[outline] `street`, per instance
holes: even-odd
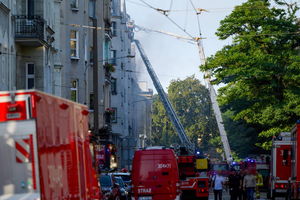
[[[230,200],[230,196],[228,192],[224,191],[223,194],[223,200]],[[259,200],[267,200],[267,194],[268,193],[264,192],[260,194],[262,195],[261,196]],[[209,200],[214,200],[214,195],[212,191],[211,191],[209,195]],[[276,197],[276,200],[283,200],[286,198],[282,197]]]

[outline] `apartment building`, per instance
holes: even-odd
[[[45,0],[0,0],[0,90],[29,89],[36,89],[78,102],[89,106],[91,112],[90,117],[90,128],[93,129],[94,94],[93,85],[93,69],[94,63],[93,59],[94,39],[93,33],[95,29],[93,23],[97,18],[98,82],[98,93],[99,131],[103,143],[114,143],[118,150],[119,167],[130,167],[134,150],[141,145],[138,144],[142,135],[149,135],[148,129],[137,128],[137,126],[149,126],[150,112],[151,104],[147,104],[147,109],[136,108],[143,104],[139,101],[144,98],[145,89],[139,86],[138,70],[135,61],[135,48],[133,44],[134,35],[132,26],[128,26],[131,21],[129,16],[126,12],[125,0],[70,0],[66,1],[56,0],[51,1]],[[147,117],[141,117],[137,112],[146,112]]]
[[[97,19],[98,78],[99,120],[99,128],[105,127],[104,110],[110,107],[110,77],[103,67],[103,60],[106,53],[104,48],[106,35],[111,35],[111,0],[89,0],[85,1],[81,0],[71,0],[67,1],[55,0],[51,1],[47,0],[0,0],[0,90],[29,89],[36,89],[72,100],[90,106],[92,113],[94,109],[93,106],[93,45],[94,41],[93,34],[93,20]],[[93,114],[91,115],[91,128],[93,128]]]
[[[138,80],[138,81],[135,85],[137,91],[139,91],[139,95],[137,97],[135,101],[135,104],[133,108],[134,113],[135,113],[133,117],[134,119],[134,130],[135,136],[137,140],[136,141],[137,148],[143,148],[149,146],[151,146],[151,142],[150,140],[151,136],[152,118],[151,116],[152,112],[152,106],[153,90],[149,88],[148,83],[147,81],[143,80]]]
[[[53,1],[33,0],[1,0],[0,3],[0,55],[0,90],[27,89],[34,88],[45,91],[51,91],[51,86],[49,76],[46,75],[53,67],[56,50],[54,42],[54,23],[56,17],[52,10],[55,10],[57,3]]]
[[[110,80],[109,73],[104,69],[103,60],[107,59],[106,55],[108,51],[104,48],[106,39],[110,34],[111,18],[110,14],[111,10],[110,0],[98,1],[100,0],[90,0],[86,1],[74,0],[62,2],[60,17],[62,26],[63,26],[60,32],[61,53],[59,57],[60,59],[60,75],[57,79],[59,80],[61,87],[56,87],[57,94],[69,99],[88,105],[90,108],[91,113],[90,122],[91,128],[93,128],[93,118],[94,103],[93,76],[94,38],[93,33],[94,29],[94,25],[93,21],[95,20],[97,24],[97,32],[98,82],[98,97],[99,127],[102,131],[106,125],[105,114],[104,113],[105,109],[110,107]],[[107,130],[104,134],[108,134]]]
[[[112,0],[112,29],[111,50],[112,62],[108,63],[114,65],[115,69],[113,73],[111,73],[111,108],[113,112],[111,121],[112,123],[112,141],[119,147],[120,151],[118,152],[119,162],[119,166],[129,168],[131,167],[132,159],[135,149],[138,147],[139,135],[146,134],[146,129],[141,132],[137,133],[138,128],[135,127],[141,124],[149,125],[145,118],[138,118],[137,112],[148,112],[141,115],[147,115],[151,122],[151,109],[135,109],[142,104],[139,103],[141,99],[145,99],[143,92],[145,92],[138,86],[139,76],[135,60],[135,51],[134,40],[133,23],[126,11],[125,0]]]
[[[10,33],[12,32],[11,19],[12,14],[11,7],[12,9],[11,1],[7,0],[5,1],[0,1],[0,56],[0,91],[3,90],[10,90],[15,88],[16,87],[15,82],[15,78],[14,74],[16,70],[15,65],[11,62],[15,60],[15,52],[13,51],[14,47],[14,38],[12,34]]]

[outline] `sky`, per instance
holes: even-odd
[[[165,90],[169,86],[171,80],[183,79],[194,74],[204,85],[203,76],[199,69],[200,59],[197,46],[188,42],[169,36],[153,32],[147,32],[139,31],[135,33],[135,38],[139,40],[143,46],[146,53],[159,79]],[[191,35],[195,37],[199,37],[199,31],[197,17],[189,0],[126,0],[126,6],[127,12],[137,25],[152,29],[165,31],[174,33],[178,35],[187,36],[186,34],[170,21],[167,17],[155,10],[148,7],[143,1],[155,8],[159,8],[165,10],[171,10],[168,16],[182,28]],[[199,21],[203,42],[204,50],[206,57],[214,54],[225,45],[230,43],[230,41],[220,41],[215,34],[219,25],[221,20],[231,13],[235,6],[241,4],[247,0],[192,0],[195,7],[207,10],[207,12],[203,12],[199,15]],[[138,73],[144,78],[148,77],[147,72],[140,58],[137,57]],[[149,78],[149,87],[154,88],[151,79]]]

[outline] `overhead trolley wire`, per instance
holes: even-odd
[[[173,0],[171,0],[169,10],[170,12],[172,10],[173,2]]]
[[[188,13],[189,15],[188,9],[189,3],[188,5],[188,0],[186,0],[186,10],[185,14],[184,27],[185,31],[187,26],[187,20],[188,22],[187,18],[188,20]]]
[[[189,0],[189,1],[191,4],[193,8],[196,13],[198,27],[199,35],[200,38],[202,36],[201,31],[200,25],[199,14],[201,14],[201,11],[198,11],[195,6],[193,2],[191,1],[193,0]]]
[[[251,10],[256,9],[264,8],[267,6],[256,5],[258,6],[243,6],[243,8],[240,7],[240,5],[238,5],[234,7],[225,7],[207,8],[203,11],[212,12],[220,12],[229,10],[229,11],[234,9],[235,8],[242,9],[246,10],[251,9]],[[175,9],[171,10],[166,10],[164,11],[171,12],[186,12],[186,9]],[[145,5],[134,1],[135,0],[127,0],[128,2],[141,6],[146,7]],[[194,9],[190,9],[187,11],[192,12],[194,11]],[[277,7],[275,8],[279,8],[281,7]],[[201,9],[198,11],[202,11]],[[297,3],[296,1],[295,3]]]
[[[169,17],[167,13],[169,12],[168,10],[164,10],[159,8],[156,8],[151,5],[143,0],[139,0],[142,2],[150,8],[157,11],[167,17],[168,20],[170,21],[177,27],[189,36],[189,37],[194,38],[190,33],[189,33],[182,27],[178,24],[171,18]]]

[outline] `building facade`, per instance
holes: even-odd
[[[14,45],[14,38],[12,34],[12,22],[11,24],[12,12],[11,10],[12,6],[12,2],[9,0],[5,0],[7,1],[0,1],[0,56],[0,91],[3,90],[11,90],[15,88],[16,87],[15,82],[15,78],[14,74],[16,70],[15,66],[12,62],[14,61],[16,56],[14,50],[13,51]]]
[[[147,100],[153,93],[139,83],[140,79],[135,61],[134,33],[131,19],[126,12],[125,0],[70,0],[66,1],[58,0],[0,0],[0,90],[31,89],[36,89],[81,103],[90,106],[90,129],[93,129],[94,119],[93,115],[95,108],[99,113],[98,118],[99,130],[94,130],[96,134],[100,133],[100,139],[103,144],[113,143],[117,148],[118,167],[126,167],[130,168],[134,150],[145,145],[144,139],[150,135],[151,102]],[[94,46],[97,46],[98,79],[96,83],[98,87],[98,109],[94,107],[95,97],[93,84]],[[97,41],[92,33],[97,30]],[[96,29],[93,23],[97,20]]]
[[[143,118],[139,118],[137,112],[145,112],[145,109],[140,109],[141,104],[140,101],[149,98],[144,96],[144,90],[139,87],[139,71],[136,65],[135,59],[135,53],[133,23],[126,11],[125,0],[112,0],[112,32],[111,47],[112,63],[115,67],[115,71],[112,73],[111,80],[112,81],[111,88],[111,104],[114,115],[112,117],[112,137],[113,143],[119,147],[118,155],[119,161],[119,166],[123,168],[125,167],[130,169],[134,152],[139,146],[139,135],[148,134],[149,129],[144,129],[137,134],[137,126],[141,126],[141,124],[150,125],[147,120],[151,118],[144,118],[144,114],[151,117],[151,103],[149,102],[146,107],[148,108],[147,113],[144,113]]]
[[[51,1],[45,0],[0,0],[0,90],[31,89],[36,89],[81,103],[90,106],[92,113],[94,109],[93,106],[93,46],[94,42],[93,33],[93,20],[97,19],[98,80],[99,118],[99,128],[105,127],[104,110],[110,107],[110,83],[109,76],[105,71],[103,64],[104,52],[103,48],[105,35],[110,35],[111,19],[111,0],[87,0],[89,1],[75,0],[66,1],[56,0]],[[91,129],[93,122],[93,114],[91,114]]]

